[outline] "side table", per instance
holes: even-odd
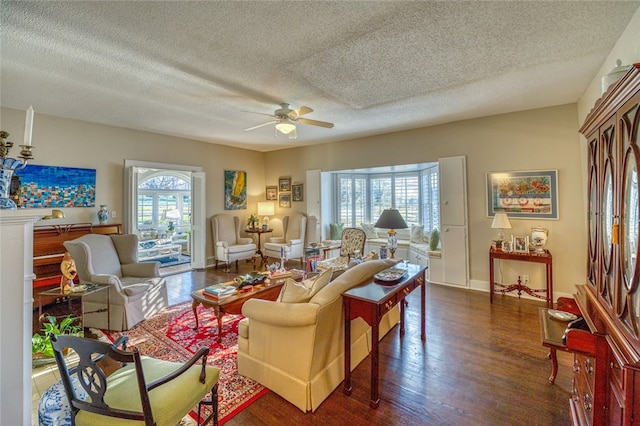
[[[68,298],[69,311],[72,313],[72,299],[80,298],[81,311],[80,316],[83,328],[84,328],[84,315],[94,313],[107,312],[107,329],[110,329],[110,285],[106,284],[84,284],[84,290],[80,291],[65,293],[59,287],[39,293],[38,296],[38,310],[39,318],[42,314],[42,297]],[[106,309],[98,309],[93,311],[85,312],[84,307],[84,297],[99,292],[106,290]]]
[[[534,297],[546,300],[548,308],[553,308],[553,287],[552,264],[552,255],[547,249],[542,253],[530,253],[508,252],[491,248],[489,258],[490,268],[489,273],[490,277],[490,304],[493,300],[494,292],[499,292],[503,294],[517,290],[519,296],[524,292]],[[517,284],[505,285],[500,283],[496,283],[494,279],[494,259],[541,263],[546,266],[546,289],[532,289],[518,280]],[[544,297],[539,293],[545,293]]]
[[[261,228],[248,228],[244,231],[249,234],[257,234],[257,250],[256,254],[259,255],[263,264],[266,263],[267,258],[263,254],[261,250],[261,235],[264,233],[269,233],[273,232],[273,229],[267,229],[265,230]]]
[[[396,305],[400,304],[400,337],[404,336],[404,330],[405,297],[420,286],[421,296],[421,338],[424,343],[426,339],[425,325],[426,311],[425,266],[411,264],[407,264],[407,273],[398,283],[391,285],[378,284],[374,279],[362,285],[349,289],[342,294],[344,309],[344,340],[345,344],[344,369],[344,383],[343,392],[349,396],[352,390],[351,381],[351,320],[361,316],[372,328],[372,333],[370,403],[370,408],[377,408],[379,404],[378,382],[379,374],[379,323],[383,315]]]

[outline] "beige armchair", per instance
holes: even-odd
[[[81,284],[94,283],[111,285],[109,292],[110,329],[120,331],[127,330],[146,318],[160,311],[168,306],[168,296],[165,280],[159,276],[159,262],[137,262],[138,236],[133,234],[114,235],[86,234],[74,240],[67,241],[63,244],[75,261],[78,275]],[[89,295],[84,298],[84,308],[86,312],[101,310],[106,312],[94,312],[84,316],[84,326],[107,329],[108,325],[105,298],[99,291],[94,295]]]
[[[255,298],[246,301],[241,310],[245,318],[240,321],[238,333],[238,373],[260,383],[304,411],[315,411],[319,406],[344,379],[344,318],[342,292],[371,279],[374,274],[397,263],[396,259],[368,261],[355,266],[321,288],[306,301],[297,302],[268,301]],[[371,351],[371,328],[361,317],[351,320],[351,370],[355,368]],[[401,319],[397,305],[382,318],[380,325],[380,337],[384,336]],[[299,285],[291,285],[293,291],[300,291]],[[292,300],[282,294],[280,300]],[[286,292],[286,282],[282,292]]]
[[[252,259],[255,268],[255,258],[257,247],[252,238],[244,237],[240,237],[240,222],[238,217],[225,214],[220,214],[212,217],[211,222],[216,262],[215,267],[217,268],[219,262],[225,262],[226,266],[226,271],[229,272],[230,263],[235,261],[237,270],[239,260],[248,259]]]
[[[281,257],[281,251],[284,247],[286,254],[286,259],[298,259],[302,265],[303,262],[307,221],[307,217],[301,213],[297,213],[291,216],[285,216],[283,219],[283,229],[284,233],[283,237],[271,237],[264,245],[264,252],[265,256],[280,259]]]

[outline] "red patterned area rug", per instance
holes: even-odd
[[[220,378],[218,383],[219,415],[219,424],[223,424],[260,397],[265,394],[268,390],[256,382],[237,373],[237,337],[238,323],[243,317],[239,315],[224,315],[222,327],[222,343],[217,343],[217,321],[212,311],[198,305],[199,330],[194,332],[195,320],[190,302],[185,302],[168,308],[125,332],[103,331],[112,341],[124,334],[129,336],[128,345],[138,347],[142,355],[173,361],[187,361],[200,347],[208,346],[210,350],[207,363],[220,368]],[[193,419],[197,418],[197,406],[190,414]]]

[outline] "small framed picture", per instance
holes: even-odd
[[[286,194],[280,193],[279,196],[279,207],[284,208],[290,208],[291,206],[291,196],[290,194]]]
[[[299,201],[303,201],[303,184],[301,183],[299,184],[293,184],[292,187],[292,201],[296,202]]]
[[[512,236],[512,242],[511,247],[513,252],[518,253],[528,253],[529,251],[529,237],[527,236]]]
[[[290,192],[291,190],[291,177],[280,177],[279,180],[278,191],[281,192]]]
[[[271,186],[266,186],[266,200],[270,200],[274,201],[278,199],[277,198],[278,187],[275,185]]]

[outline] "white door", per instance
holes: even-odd
[[[439,159],[440,205],[442,257],[443,279],[445,284],[468,287],[469,283],[468,264],[468,241],[467,218],[466,164],[466,158],[462,156]]]
[[[206,248],[206,214],[205,191],[205,172],[193,172],[191,182],[192,199],[191,232],[191,267],[195,269],[204,269],[206,265],[205,246]]]

